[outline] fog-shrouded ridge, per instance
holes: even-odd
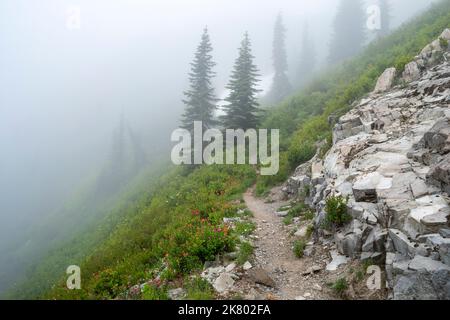
[[[26,235],[49,214],[55,215],[77,188],[88,180],[101,175],[110,160],[118,130],[124,125],[129,146],[126,151],[135,163],[140,156],[150,165],[169,160],[170,132],[178,126],[183,107],[183,91],[187,89],[189,68],[204,26],[208,27],[216,63],[214,85],[217,96],[222,99],[227,95],[225,88],[243,35],[247,30],[252,42],[252,52],[261,75],[261,88],[265,93],[270,89],[273,71],[272,58],[273,27],[278,14],[282,15],[286,33],[286,48],[288,64],[288,74],[293,82],[301,53],[303,30],[307,24],[308,35],[315,47],[317,70],[326,67],[329,45],[339,0],[246,0],[242,1],[178,0],[151,1],[141,0],[44,0],[40,1],[14,0],[2,0],[0,6],[0,293],[8,288],[23,271],[20,266],[27,263],[27,255],[20,250],[31,241]],[[391,0],[391,29],[396,27],[431,4],[430,0]],[[70,19],[74,9],[80,11],[80,25],[72,25]],[[37,247],[46,248],[45,237],[41,237]],[[363,1],[364,8],[378,1]],[[368,41],[375,35],[368,33]]]

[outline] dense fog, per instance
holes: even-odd
[[[252,44],[253,54],[262,78],[261,86],[265,91],[269,87],[272,73],[272,49],[273,27],[277,14],[281,12],[287,32],[286,41],[290,76],[301,50],[301,35],[306,23],[316,51],[317,70],[325,68],[333,22],[339,0],[245,0],[241,1],[225,0],[40,0],[1,0],[0,5],[0,253],[0,292],[6,288],[17,269],[12,267],[18,258],[14,253],[28,240],[26,235],[41,218],[59,209],[80,185],[101,171],[109,155],[114,131],[123,118],[139,138],[150,165],[169,160],[170,132],[177,127],[182,109],[183,90],[187,89],[189,67],[203,29],[207,25],[211,37],[214,59],[217,63],[215,85],[217,97],[222,97],[243,33],[248,31]],[[430,5],[431,0],[391,0],[392,29]],[[377,0],[368,0],[365,5],[377,4]],[[19,256],[23,262],[27,257]]]

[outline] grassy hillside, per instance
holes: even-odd
[[[31,229],[27,237],[31,240],[11,250],[10,255],[14,255],[15,260],[21,260],[27,270],[25,280],[19,280],[5,296],[12,298],[18,297],[23,298],[30,298],[35,297],[50,288],[52,284],[58,281],[64,273],[65,268],[69,265],[79,262],[88,254],[94,250],[97,245],[105,240],[122,219],[129,218],[138,213],[135,205],[150,200],[156,187],[156,182],[162,171],[167,170],[167,166],[160,166],[141,170],[143,171],[119,191],[105,197],[98,197],[96,192],[97,186],[97,178],[92,178],[83,185],[79,189],[66,203],[63,207],[51,213]]]
[[[255,169],[249,166],[211,166],[189,171],[182,168],[172,169],[152,187],[143,187],[133,200],[128,199],[122,204],[118,204],[115,210],[124,219],[111,224],[106,221],[90,231],[93,235],[100,234],[96,241],[85,240],[92,236],[86,232],[48,257],[35,271],[34,275],[15,292],[15,297],[32,297],[66,299],[107,299],[119,297],[131,286],[159,276],[160,281],[171,280],[183,281],[184,276],[201,267],[203,262],[213,259],[216,254],[231,251],[238,242],[237,234],[223,225],[222,217],[235,215],[241,206],[239,202],[243,191],[256,181]],[[258,177],[258,192],[262,194],[272,185],[283,181],[296,166],[310,159],[316,150],[315,142],[326,139],[330,142],[331,128],[327,118],[331,115],[339,116],[350,108],[353,102],[361,98],[372,90],[378,77],[386,67],[395,65],[400,69],[428,43],[439,35],[443,29],[450,26],[450,0],[445,0],[425,14],[405,25],[388,37],[372,44],[358,57],[319,77],[305,89],[285,101],[275,108],[268,111],[261,128],[281,128],[281,171],[276,177]],[[55,270],[54,259],[80,265],[82,272],[82,290],[72,291],[65,289],[64,267],[60,262]],[[162,287],[151,287],[141,298],[166,298],[164,292],[159,291]],[[49,273],[62,279],[49,290]],[[72,251],[78,246],[89,249],[79,250],[77,256]],[[74,258],[64,260],[61,255]]]

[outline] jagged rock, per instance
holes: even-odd
[[[401,276],[398,279],[393,290],[394,300],[436,300],[440,299],[447,300],[450,298],[450,272],[446,270],[442,270],[432,274],[423,271]]]
[[[405,225],[405,230],[414,238],[416,238],[418,234],[424,234],[438,232],[439,229],[447,225],[448,217],[450,214],[450,210],[445,199],[439,195],[432,196],[426,196],[416,199],[416,207],[411,210],[410,215]]]
[[[340,253],[349,257],[355,258],[361,251],[362,241],[363,235],[362,224],[358,220],[354,220],[348,224],[346,228],[342,231],[335,233],[334,238],[335,243],[337,248]]]
[[[233,271],[236,267],[236,263],[231,263],[225,268],[225,272],[229,272]]]
[[[318,266],[319,265],[315,265],[309,268],[304,272],[303,271],[302,275],[305,276],[317,273],[321,271],[322,271],[322,267]]]
[[[328,241],[333,237],[337,250],[337,260],[346,261],[338,252],[354,258],[385,260],[390,288],[397,286],[394,293],[394,298],[443,298],[445,274],[438,271],[417,269],[418,262],[429,264],[437,263],[448,266],[448,249],[443,234],[448,236],[449,223],[450,213],[449,201],[445,193],[450,194],[450,54],[445,52],[437,38],[423,49],[422,53],[407,65],[402,76],[407,80],[404,86],[392,87],[394,70],[388,70],[380,77],[376,94],[372,94],[354,104],[349,112],[336,121],[333,130],[333,145],[317,168],[317,181],[311,180],[310,195],[305,202],[316,210],[315,225],[320,226],[326,215],[324,210],[326,197],[340,195],[348,198],[347,212],[361,224],[357,227],[354,223],[327,238],[325,231],[319,228],[318,241]],[[440,37],[450,40],[450,29],[446,29]],[[335,257],[328,268],[336,269]],[[304,176],[311,177],[310,170]],[[441,58],[447,54],[447,60]]]
[[[434,234],[427,237],[426,243],[430,246],[432,247],[439,252],[439,256],[442,261],[446,264],[450,266],[450,240],[449,238],[445,238],[438,234]]]
[[[377,227],[372,230],[364,244],[363,243],[362,250],[364,252],[384,252],[385,250],[385,245],[386,239],[388,235],[388,230],[382,230],[381,228]]]
[[[307,245],[304,250],[303,256],[304,255],[306,257],[310,257],[314,255],[315,251],[315,247],[312,245]]]
[[[450,41],[450,29],[446,28],[448,29],[445,29],[442,33],[439,38],[441,38],[445,40]]]
[[[217,277],[224,272],[225,272],[225,268],[223,266],[220,266],[216,267],[210,267],[206,269],[201,273],[201,277],[205,279],[212,284]]]
[[[369,262],[376,265],[381,265],[385,264],[386,259],[386,255],[382,252],[362,252],[361,255],[360,260],[363,262]]]
[[[445,270],[450,271],[450,267],[438,261],[433,260],[429,258],[418,255],[416,255],[410,262],[408,266],[409,270],[418,271],[420,270],[424,270],[430,273],[440,270]],[[449,280],[450,282],[450,277]]]
[[[411,191],[415,199],[429,194],[429,191],[430,189],[424,181],[420,179],[416,179],[413,183],[410,184]]]
[[[289,213],[289,211],[279,211],[275,213],[277,214],[276,215],[279,217],[286,217]]]
[[[395,250],[403,255],[413,257],[415,254],[415,247],[414,243],[412,243],[404,233],[399,230],[395,229],[389,229],[389,235],[393,242]]]
[[[176,288],[178,289],[174,289],[168,290],[168,295],[171,301],[172,300],[181,300],[185,297],[186,293],[186,291],[182,288]]]
[[[258,268],[254,268],[249,271],[249,275],[252,280],[256,283],[261,284],[268,287],[275,287],[276,285],[274,281],[264,269]]]
[[[360,178],[354,183],[353,188],[353,192],[356,202],[377,202],[377,190],[381,190],[388,189],[392,186],[392,178],[387,178],[383,176],[379,172],[374,172]]]
[[[243,268],[243,269],[247,271],[248,270],[249,270],[253,267],[250,262],[249,263],[248,261],[244,263]]]
[[[302,227],[294,233],[294,236],[302,238],[306,237],[308,230],[308,226],[304,226]]]
[[[387,68],[379,78],[376,85],[374,92],[379,93],[387,91],[392,87],[397,71],[396,68]]]
[[[419,66],[416,61],[412,61],[405,66],[405,69],[402,76],[405,81],[407,82],[411,82],[419,79],[421,74],[421,72],[419,68]]]
[[[450,154],[447,154],[443,160],[437,164],[431,167],[430,172],[427,177],[431,183],[441,188],[450,196]]]
[[[228,290],[234,285],[235,281],[233,277],[230,273],[226,272],[220,274],[214,282],[213,285],[214,288],[217,292],[222,293],[226,292]]]
[[[450,299],[450,267],[438,261],[418,255],[411,260],[401,260],[394,263],[394,271],[398,274],[394,288],[394,299],[399,300],[423,300]]]
[[[446,228],[442,228],[444,229],[440,229],[439,233],[442,237],[446,238],[450,238],[450,229]]]
[[[450,152],[450,124],[448,119],[439,119],[435,124],[429,131],[425,133],[423,138],[425,147],[433,151],[435,151],[441,154],[445,154]]]
[[[330,252],[332,260],[331,261],[331,262],[327,264],[326,269],[328,271],[333,271],[337,270],[340,265],[348,263],[350,259],[344,256],[339,254],[337,251],[334,250]]]

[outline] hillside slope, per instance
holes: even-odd
[[[394,299],[450,299],[450,209],[449,204],[450,168],[450,29],[446,29],[437,39],[425,47],[413,61],[407,64],[404,73],[396,72],[395,68],[387,69],[378,80],[375,92],[360,101],[355,108],[340,118],[333,129],[333,146],[323,159],[317,158],[299,167],[284,189],[287,195],[296,197],[309,189],[305,201],[318,212],[315,221],[318,243],[326,242],[331,237],[340,254],[384,267],[388,284]],[[333,232],[329,232],[325,226],[330,224]],[[391,88],[394,83],[400,84]]]
[[[191,282],[189,275],[198,274],[215,258],[237,259],[238,264],[244,264],[251,255],[252,249],[248,238],[255,227],[248,219],[248,213],[243,206],[242,194],[253,184],[256,178],[254,168],[247,166],[202,166],[191,170],[183,168],[171,170],[156,185],[157,192],[132,203],[126,208],[125,219],[108,231],[108,236],[89,250],[89,255],[80,255],[72,263],[80,265],[83,273],[82,290],[70,291],[65,288],[65,269],[57,271],[58,282],[25,282],[15,297],[62,299],[106,299],[123,298],[160,299],[168,298],[167,290],[186,286],[189,298],[212,297],[211,286],[197,278]],[[317,151],[316,142],[328,139],[327,145],[318,156],[323,156],[331,145],[331,125],[328,121],[344,114],[360,99],[374,88],[378,76],[387,67],[395,64],[400,71],[428,42],[434,39],[450,24],[450,0],[443,2],[383,40],[369,46],[365,53],[315,81],[311,86],[268,112],[262,127],[282,129],[282,170],[278,176],[269,178],[259,178],[257,191],[261,194],[272,186],[285,181],[289,173],[300,164],[311,159]],[[53,270],[45,259],[32,280],[39,279],[41,274],[47,274]],[[66,247],[55,255],[66,255],[70,247]],[[237,219],[243,220],[229,228],[229,222]],[[104,225],[100,224],[97,229],[104,230]],[[207,292],[206,297],[198,292]]]

